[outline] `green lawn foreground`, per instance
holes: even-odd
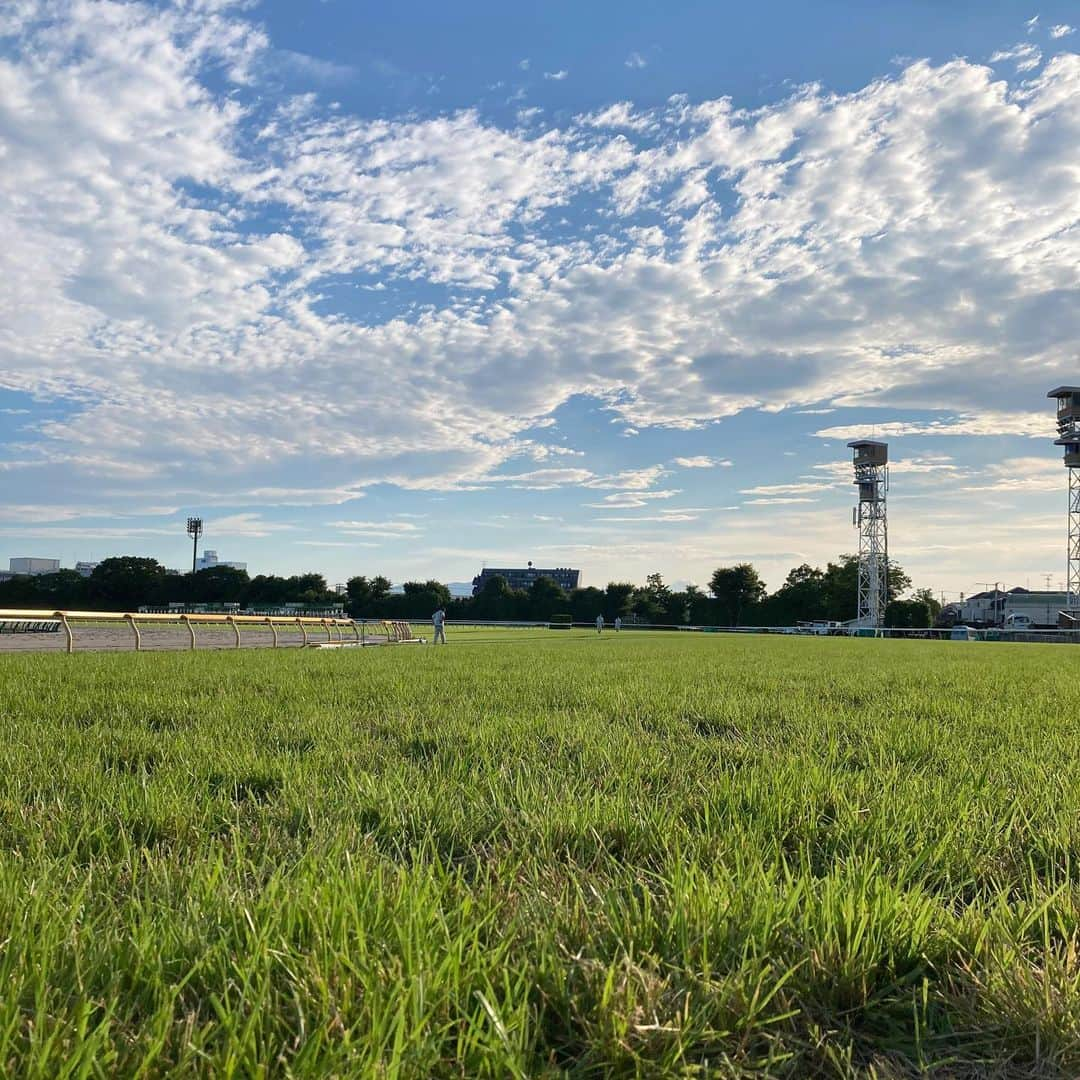
[[[431,648],[0,657],[0,1073],[6,1076],[410,1077],[671,1075],[1080,1076],[1078,652],[1068,647],[863,640],[526,631]]]

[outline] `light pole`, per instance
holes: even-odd
[[[203,532],[203,520],[199,517],[189,517],[187,520],[187,534],[193,539],[193,552],[192,573],[196,573],[197,559],[197,548],[199,539]]]

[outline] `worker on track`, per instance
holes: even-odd
[[[621,630],[622,622],[621,617],[617,616],[614,621],[614,628],[617,633]]]
[[[597,633],[600,634],[602,633],[604,626],[604,618],[602,614],[599,614],[596,619],[596,623]]]
[[[444,609],[441,607],[432,615],[432,622],[434,629],[433,644],[441,643],[445,645],[446,641],[445,631],[444,627],[446,616]]]

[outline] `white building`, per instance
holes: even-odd
[[[199,571],[215,567],[227,567],[238,570],[246,571],[247,567],[246,562],[227,561],[223,561],[219,559],[217,551],[213,549],[205,549],[202,555],[196,562],[196,570]]]
[[[60,570],[60,559],[55,559],[32,557],[12,557],[9,561],[9,572],[18,575],[36,575],[54,573]]]
[[[1056,626],[1058,622],[1058,612],[1068,607],[1068,598],[1066,592],[1033,591],[1018,587],[1010,590],[990,590],[974,594],[961,602],[949,605],[949,615],[956,623],[977,626],[1004,626],[1011,615],[1023,616],[1031,620],[1033,624],[1045,626]]]
[[[74,568],[76,572],[82,576],[87,578],[91,576],[94,570],[99,564],[95,561],[77,561]]]

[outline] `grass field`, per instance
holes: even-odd
[[[447,648],[0,657],[0,1073],[6,1076],[289,1076],[805,1075],[1080,1076],[1080,736],[1076,652],[1065,647],[860,640],[527,631],[462,635]]]

